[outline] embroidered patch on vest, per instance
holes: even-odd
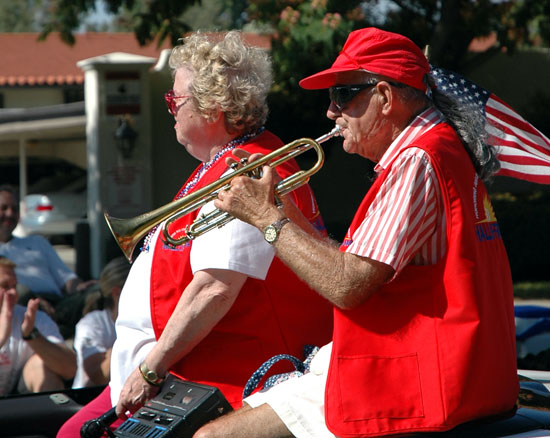
[[[476,218],[475,227],[476,236],[479,242],[484,242],[496,239],[502,239],[500,228],[495,215],[494,210],[488,195],[483,185],[479,186],[479,177],[476,173],[474,180],[473,193],[473,201],[475,220]]]

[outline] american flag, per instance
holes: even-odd
[[[489,136],[488,143],[497,147],[497,154],[501,167],[497,175],[507,176],[541,184],[550,184],[550,140],[498,97],[456,73],[439,68],[432,68],[431,74],[435,80],[438,90],[455,98],[464,103],[470,103],[482,113],[486,121],[485,126]]]

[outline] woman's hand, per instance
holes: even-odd
[[[160,388],[147,383],[142,376],[140,371],[136,368],[128,378],[123,387],[116,408],[116,414],[120,419],[124,420],[128,419],[127,412],[134,413],[145,404],[145,402],[151,399],[158,393]]]

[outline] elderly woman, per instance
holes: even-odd
[[[184,379],[218,387],[234,408],[240,407],[244,387],[252,373],[266,360],[277,354],[284,353],[302,357],[304,344],[322,344],[330,339],[332,326],[331,308],[294,275],[274,254],[274,250],[260,231],[235,219],[222,228],[213,230],[180,247],[174,248],[165,244],[159,234],[159,227],[149,233],[134,264],[121,294],[116,325],[117,338],[112,351],[110,384],[102,394],[79,412],[58,432],[60,437],[74,436],[83,421],[99,416],[113,406],[121,419],[134,412],[157,393],[168,371]],[[282,141],[263,127],[267,114],[266,97],[271,84],[271,68],[268,56],[263,50],[245,46],[239,32],[231,31],[218,41],[199,33],[185,39],[183,45],[174,48],[170,60],[174,75],[173,89],[165,95],[169,110],[175,119],[175,132],[178,140],[190,154],[201,162],[175,197],[186,195],[216,180],[228,171],[226,160],[236,146],[251,153],[268,153],[282,146]],[[323,226],[312,190],[306,184],[289,195],[309,221],[323,234]],[[200,214],[214,207],[208,204],[199,211],[191,213],[175,222],[170,233],[176,236]],[[299,170],[296,163],[290,161],[276,168],[283,179]],[[272,368],[272,374],[291,370],[283,366]]]

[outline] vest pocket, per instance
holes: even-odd
[[[388,357],[374,356],[338,357],[338,377],[343,417],[344,421],[354,421],[387,418],[407,418],[422,417],[424,414],[419,372],[418,359],[416,354]]]

